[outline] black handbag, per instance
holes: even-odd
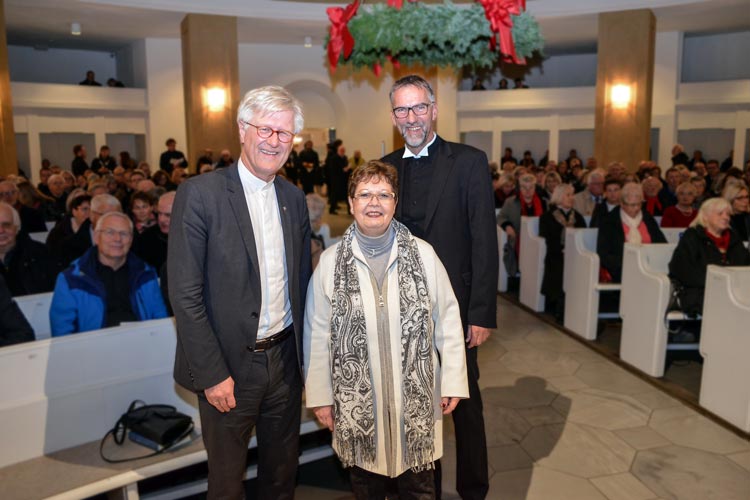
[[[110,463],[117,463],[151,457],[163,453],[181,442],[190,435],[194,428],[194,424],[191,417],[180,412],[173,406],[160,404],[152,405],[146,405],[143,401],[135,400],[130,405],[126,413],[122,415],[113,428],[105,434],[100,443],[100,454],[102,459]],[[124,459],[113,459],[106,457],[103,453],[103,445],[111,434],[116,444],[123,445],[126,434],[134,442],[151,448],[155,452],[142,456]]]

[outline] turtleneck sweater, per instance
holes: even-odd
[[[392,246],[395,239],[395,230],[391,224],[381,236],[371,237],[363,234],[355,223],[355,237],[365,257],[367,264],[375,278],[379,288],[382,288],[382,286],[386,271],[389,257]]]

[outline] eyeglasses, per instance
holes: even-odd
[[[6,191],[0,192],[0,197],[10,197],[18,193],[18,191],[17,190],[14,190],[10,191]]]
[[[127,231],[119,231],[112,229],[105,229],[103,230],[97,230],[98,233],[100,233],[107,238],[110,239],[114,238],[117,234],[123,240],[128,240],[132,238],[132,233]]]
[[[353,198],[358,201],[362,203],[368,203],[376,197],[380,203],[386,203],[395,200],[396,195],[392,192],[388,192],[372,193],[365,191],[364,192],[356,193]]]
[[[427,114],[429,107],[434,103],[430,102],[431,103],[420,103],[413,106],[407,107],[397,107],[392,109],[394,116],[398,118],[404,118],[408,117],[410,111],[414,113],[415,116],[421,116]]]
[[[263,126],[257,126],[251,123],[247,122],[242,122],[255,128],[258,136],[263,139],[267,139],[271,137],[276,132],[279,142],[283,143],[287,143],[291,142],[294,138],[295,134],[291,132],[282,130],[275,130],[269,127]]]

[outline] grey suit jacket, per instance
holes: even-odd
[[[200,391],[213,386],[231,376],[239,385],[246,381],[248,348],[255,345],[262,299],[257,253],[252,224],[236,163],[230,167],[192,178],[181,184],[174,202],[170,228],[168,255],[169,295],[177,326],[177,345],[174,373],[175,380],[188,389]],[[281,216],[287,267],[289,292],[301,371],[301,328],[303,323],[304,301],[311,271],[309,218],[304,193],[284,179],[277,176],[274,182]]]

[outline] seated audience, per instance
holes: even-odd
[[[730,228],[731,205],[725,198],[713,198],[704,202],[695,218],[680,240],[669,264],[669,275],[675,287],[681,310],[691,316],[702,314],[707,269],[710,264],[724,266],[750,266],[750,255],[735,231]]]
[[[654,243],[665,243],[666,239],[652,216],[642,207],[643,197],[641,186],[634,183],[629,183],[622,187],[620,207],[613,209],[601,222],[597,242],[597,251],[603,271],[603,281],[621,282],[622,261],[625,243],[645,244]]]
[[[31,232],[45,232],[47,229],[41,212],[21,202],[20,195],[20,191],[17,185],[11,180],[0,181],[0,201],[3,201],[14,207],[20,215],[21,221],[22,232],[27,234]]]
[[[584,216],[591,216],[597,204],[602,203],[604,189],[605,173],[603,169],[595,169],[589,173],[586,182],[586,188],[575,195],[574,206],[575,210]]]
[[[684,151],[684,147],[680,144],[675,144],[671,151],[672,156],[671,160],[673,166],[678,164],[687,165],[690,161],[688,155]]]
[[[162,268],[166,261],[167,257],[167,252],[168,236],[172,210],[176,193],[175,191],[165,192],[158,200],[157,207],[157,223],[146,229],[136,236],[133,248],[133,253],[150,265],[161,275]]]
[[[513,152],[512,148],[508,147],[504,148],[504,153],[500,160],[501,165],[503,165],[503,168],[506,162],[511,162],[514,166],[519,164],[518,163],[517,159],[513,156]]]
[[[133,224],[127,216],[119,212],[111,212],[101,216],[97,221],[94,239],[95,245],[88,250],[67,269],[58,276],[50,309],[50,322],[53,337],[116,326],[123,322],[140,321],[167,317],[167,312],[160,290],[156,271],[130,252],[133,235]]]
[[[79,82],[79,85],[86,86],[102,86],[101,83],[97,82],[95,78],[95,74],[94,71],[90,70],[86,72],[86,77],[83,81]]]
[[[676,192],[678,201],[676,205],[667,207],[664,212],[661,222],[661,227],[670,228],[687,228],[697,215],[698,211],[693,205],[695,200],[697,191],[694,185],[690,182],[684,182],[677,187]]]
[[[515,242],[517,252],[519,239],[517,236],[520,230],[521,216],[539,217],[546,209],[546,202],[536,193],[536,180],[533,174],[523,174],[519,179],[519,194],[511,197],[506,200],[497,218],[497,222],[507,234],[509,239]]]
[[[622,183],[616,179],[608,178],[604,184],[604,202],[597,204],[592,214],[589,227],[599,227],[601,222],[611,211],[620,206]]]
[[[750,199],[748,189],[743,183],[733,183],[727,185],[722,192],[722,197],[730,203],[731,212],[730,223],[732,229],[734,230],[741,241],[748,241],[748,234],[750,234]]]
[[[627,172],[623,164],[616,161],[609,164],[607,170],[607,177],[617,180],[624,183]]]
[[[62,251],[60,258],[63,267],[67,267],[71,262],[84,254],[93,244],[94,229],[100,217],[109,212],[122,212],[122,208],[118,199],[108,194],[100,194],[95,196],[91,199],[89,218],[83,222],[76,233],[64,239],[61,245]]]
[[[711,196],[718,196],[722,190],[716,188],[719,180],[720,168],[718,160],[711,159],[706,162],[706,169],[707,173],[706,177],[707,189]]]
[[[84,223],[89,218],[90,214],[91,196],[87,194],[81,189],[77,187],[68,197],[66,214],[67,212],[67,216],[60,220],[49,233],[46,240],[47,247],[51,255],[58,261],[63,251],[62,244],[65,239],[77,233]]]
[[[215,166],[216,169],[225,168],[230,166],[234,163],[234,159],[232,158],[231,153],[228,149],[223,149],[221,152],[220,157]]]
[[[50,197],[52,201],[45,204],[46,209],[44,214],[43,214],[46,221],[58,221],[65,217],[66,209],[66,203],[68,194],[65,189],[65,178],[60,174],[53,174],[48,179],[47,184]]]
[[[86,160],[87,152],[85,146],[78,144],[73,147],[74,158],[71,162],[71,170],[74,175],[84,175],[87,170],[89,170],[89,166]]]
[[[50,165],[49,160],[44,159],[43,166],[39,169],[40,178],[40,182],[37,186],[37,190],[38,189],[45,194],[49,194],[47,186],[47,180],[53,173],[49,165]],[[46,161],[46,166],[44,165]]]
[[[708,193],[706,187],[706,181],[704,177],[696,176],[692,177],[690,181],[696,189],[696,195],[693,204],[694,208],[698,209],[705,200],[709,198]]]
[[[35,341],[35,336],[33,330],[22,312],[18,306],[14,301],[2,275],[0,275],[0,347],[26,342]]]
[[[177,188],[188,175],[186,169],[181,167],[176,167],[172,170],[171,177],[171,186],[173,186],[173,190],[176,190]]]
[[[48,292],[54,288],[54,281],[58,270],[45,245],[33,240],[26,233],[20,233],[21,221],[18,212],[10,205],[4,202],[0,202],[0,274],[4,277],[11,294],[17,296]]]
[[[162,153],[160,157],[160,163],[159,165],[160,169],[170,174],[171,174],[175,166],[187,167],[188,163],[184,154],[180,151],[176,149],[176,140],[170,137],[166,142],[167,150]]]
[[[644,208],[652,217],[663,216],[664,207],[659,197],[659,194],[663,186],[660,180],[656,176],[651,176],[644,179],[641,185],[644,197]]]
[[[150,193],[142,191],[138,191],[132,194],[130,204],[130,210],[132,214],[136,234],[140,234],[156,224],[156,218],[154,214],[154,200]]]
[[[553,314],[558,322],[562,322],[564,313],[563,268],[564,261],[563,254],[565,243],[565,228],[585,228],[586,224],[582,215],[573,209],[574,197],[574,188],[569,184],[562,184],[555,187],[551,197],[549,210],[540,217],[539,224],[539,236],[545,239],[546,245],[545,266],[541,292],[545,297],[545,308]]]

